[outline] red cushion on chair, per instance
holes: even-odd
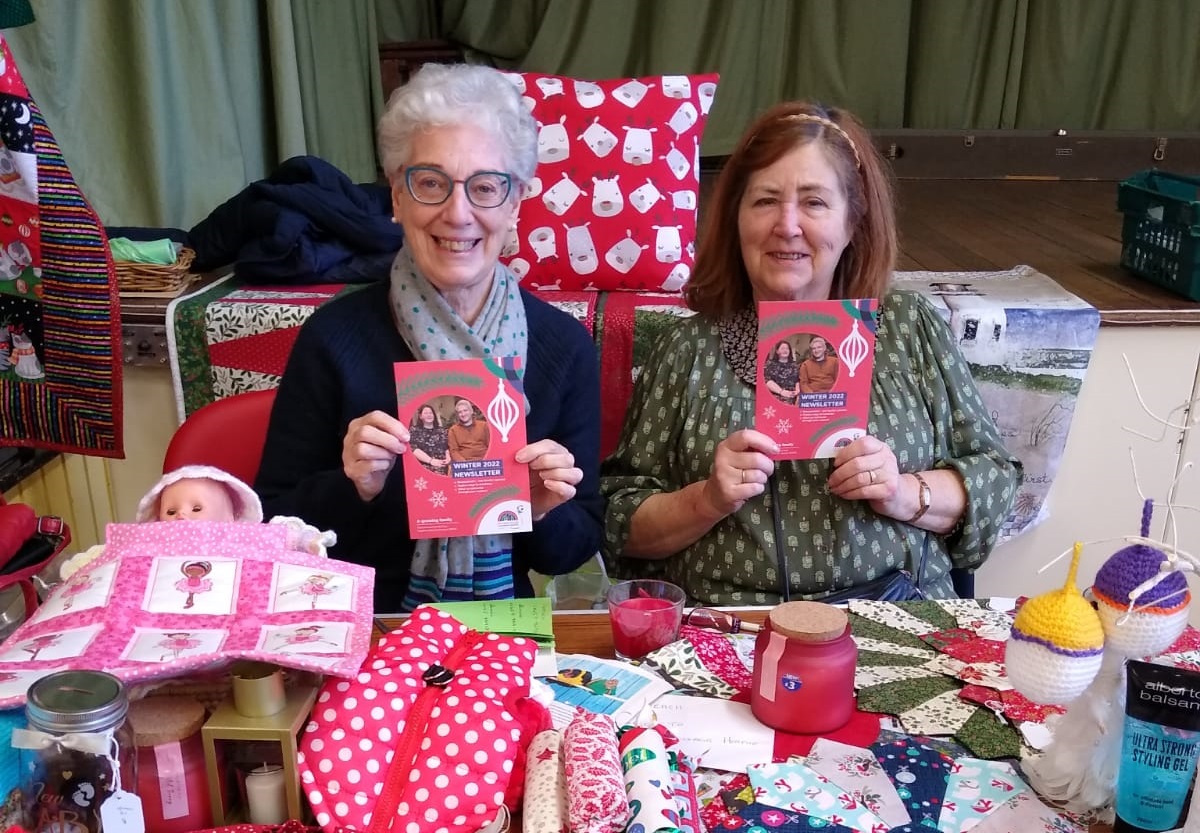
[[[249,485],[253,484],[260,463],[275,393],[274,389],[236,394],[213,402],[192,413],[176,431],[169,444],[164,459],[163,472],[169,472],[186,465],[210,465],[226,471]]]

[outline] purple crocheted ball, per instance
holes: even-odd
[[[1097,572],[1093,586],[1093,593],[1120,607],[1129,604],[1129,595],[1138,585],[1159,573],[1160,565],[1167,558],[1162,551],[1143,544],[1135,544],[1119,550],[1107,559]],[[1184,601],[1187,591],[1187,580],[1182,573],[1175,571],[1163,577],[1159,583],[1138,599],[1138,606],[1153,606],[1161,600],[1167,608],[1175,608]]]

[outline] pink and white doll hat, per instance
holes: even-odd
[[[224,485],[231,498],[234,509],[234,521],[259,523],[263,522],[263,511],[260,499],[250,487],[238,478],[216,467],[200,465],[191,465],[178,468],[164,475],[140,501],[134,521],[139,523],[157,521],[161,494],[167,486],[184,479],[206,479],[219,482]]]

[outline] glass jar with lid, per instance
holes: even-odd
[[[142,801],[146,833],[183,833],[212,827],[212,807],[210,801],[201,732],[206,716],[205,707],[197,700],[178,696],[152,696],[133,702],[130,707],[129,719],[137,749],[137,793]]]
[[[29,687],[26,706],[27,729],[13,731],[13,744],[19,751],[26,829],[33,833],[101,833],[101,809],[105,801],[120,791],[131,791],[136,783],[136,757],[131,730],[126,721],[128,701],[122,682],[108,673],[92,671],[61,671],[42,678]]]
[[[760,722],[786,732],[810,734],[834,730],[846,724],[855,710],[854,685],[857,650],[851,635],[848,616],[844,610],[825,603],[798,601],[781,604],[771,611],[756,639],[751,694],[752,712]]]

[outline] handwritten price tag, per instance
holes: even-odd
[[[100,808],[100,812],[102,829],[111,833],[145,833],[145,824],[142,805],[139,797],[129,792],[121,790],[115,793],[105,800]]]

